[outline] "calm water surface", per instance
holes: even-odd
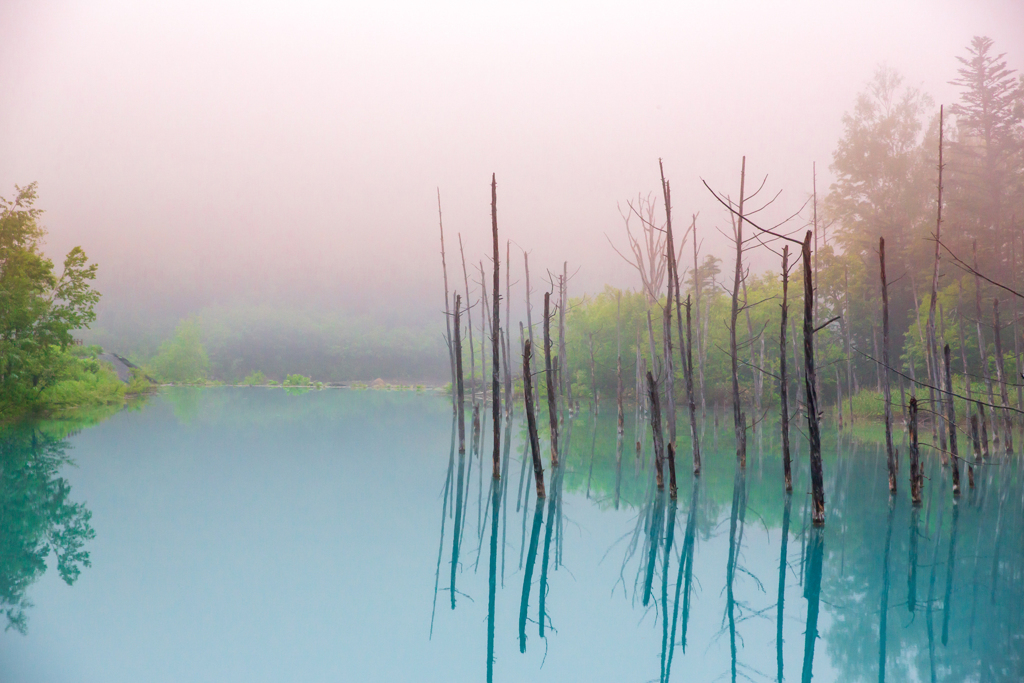
[[[1024,681],[1024,490],[1016,461],[979,467],[976,488],[953,502],[948,471],[928,456],[924,506],[910,507],[904,462],[898,498],[889,503],[884,456],[878,446],[825,428],[827,521],[824,531],[809,527],[807,453],[799,435],[794,494],[784,495],[776,429],[751,437],[747,471],[737,472],[729,430],[705,432],[703,477],[692,480],[687,443],[680,446],[678,501],[655,492],[648,442],[638,462],[629,418],[621,465],[617,467],[614,406],[567,421],[562,466],[546,471],[547,499],[536,504],[519,415],[506,427],[503,486],[491,487],[489,423],[483,431],[484,453],[460,457],[453,445],[450,402],[433,394],[341,390],[290,394],[280,389],[216,389],[163,391],[143,407],[66,437],[51,425],[23,425],[0,436],[0,607],[8,629],[0,635],[0,682],[162,681],[653,681],[809,681]]]

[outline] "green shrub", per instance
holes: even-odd
[[[241,385],[250,386],[261,386],[267,384],[267,379],[265,374],[261,371],[255,371],[244,378],[240,383]]]
[[[154,385],[140,368],[131,368],[130,373],[130,380],[125,390],[126,395],[137,394],[152,390]]]
[[[209,368],[209,360],[200,338],[200,329],[197,321],[189,320],[179,325],[173,338],[161,345],[159,353],[150,361],[149,368],[150,374],[157,379],[164,382],[189,384],[202,382],[206,380]]]
[[[289,373],[282,384],[287,387],[309,387],[312,383],[310,378],[299,374],[290,374]]]

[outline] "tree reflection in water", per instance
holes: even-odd
[[[852,433],[826,445],[835,456],[826,468],[831,505],[825,529],[812,528],[798,484],[807,480],[806,461],[794,460],[795,493],[787,497],[780,477],[781,461],[770,429],[764,429],[764,467],[737,472],[728,439],[720,439],[720,449],[706,448],[703,476],[690,479],[691,499],[676,506],[656,490],[652,468],[621,468],[617,450],[617,418],[612,410],[601,422],[581,426],[589,438],[566,444],[560,466],[549,472],[549,498],[531,502],[528,451],[514,445],[501,488],[512,486],[515,503],[501,495],[508,513],[522,514],[520,534],[494,535],[500,499],[485,500],[482,512],[491,523],[491,547],[520,555],[509,563],[514,606],[504,613],[500,575],[490,581],[498,611],[489,610],[487,660],[502,656],[501,624],[517,622],[519,652],[527,652],[527,622],[535,620],[545,641],[541,656],[559,647],[559,635],[550,630],[549,583],[563,561],[573,568],[567,591],[585,591],[587,604],[608,599],[624,604],[637,618],[606,625],[621,636],[648,642],[659,661],[638,660],[638,679],[675,679],[836,680],[1024,680],[1020,654],[1024,636],[1019,607],[1024,601],[1022,479],[1018,463],[993,461],[980,466],[977,492],[953,504],[948,473],[934,453],[926,456],[926,506],[914,508],[903,491],[890,502],[883,453],[873,444],[860,444]],[[606,566],[580,564],[578,554],[593,535],[591,529],[566,537],[562,530],[562,507],[614,527],[615,544],[599,548],[599,557],[614,549],[620,560],[609,573]],[[472,503],[458,492],[468,486],[454,463],[451,474],[439,469],[438,484],[450,476],[458,531]],[[571,632],[592,616],[589,612],[559,614],[561,631]],[[559,655],[574,660],[586,654],[562,651]],[[488,672],[499,680],[501,672],[488,663]],[[462,572],[453,553],[452,575]],[[604,576],[604,583],[596,586],[590,577]]]
[[[90,523],[91,513],[83,504],[70,501],[70,484],[59,474],[62,467],[72,462],[66,454],[67,441],[32,424],[22,424],[4,428],[0,433],[0,606],[6,617],[6,630],[27,631],[27,610],[32,604],[27,595],[30,586],[46,572],[48,557],[55,554],[58,574],[66,584],[72,585],[80,575],[82,568],[91,566],[86,543],[95,537]]]

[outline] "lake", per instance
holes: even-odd
[[[711,413],[703,440],[704,472],[695,482],[681,414],[677,501],[654,487],[649,427],[637,460],[632,408],[627,410],[623,455],[617,464],[615,405],[565,419],[561,464],[552,473],[542,433],[547,498],[536,502],[520,402],[504,432],[503,480],[492,487],[489,409],[479,448],[457,453],[450,400],[435,392],[226,388],[164,389],[141,406],[80,430],[49,423],[10,426],[0,437],[3,490],[0,505],[0,603],[8,629],[0,635],[0,680],[5,683],[159,681],[776,681],[1024,681],[1024,491],[1018,457],[984,462],[975,472],[976,486],[954,501],[948,469],[926,448],[924,505],[911,507],[904,460],[896,498],[891,503],[877,425],[860,425],[838,437],[834,423],[823,425],[827,525],[810,527],[806,439],[795,431],[794,493],[785,495],[777,426],[750,435],[747,470],[740,473],[725,410],[716,434]]]

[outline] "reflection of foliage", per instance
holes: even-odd
[[[205,395],[202,388],[192,387],[177,387],[163,391],[163,394],[171,404],[175,416],[182,424],[191,424],[199,414],[201,398]]]
[[[58,476],[59,469],[70,461],[65,454],[66,442],[32,425],[20,425],[0,432],[0,525],[3,529],[0,539],[0,606],[7,618],[7,626],[25,634],[27,626],[26,609],[32,605],[25,595],[28,587],[42,576],[47,567],[46,561],[52,551],[56,555],[58,572],[67,585],[73,584],[83,568],[90,566],[89,553],[83,547],[95,535],[90,523],[91,512],[83,505],[69,501],[70,487],[66,480]]]

